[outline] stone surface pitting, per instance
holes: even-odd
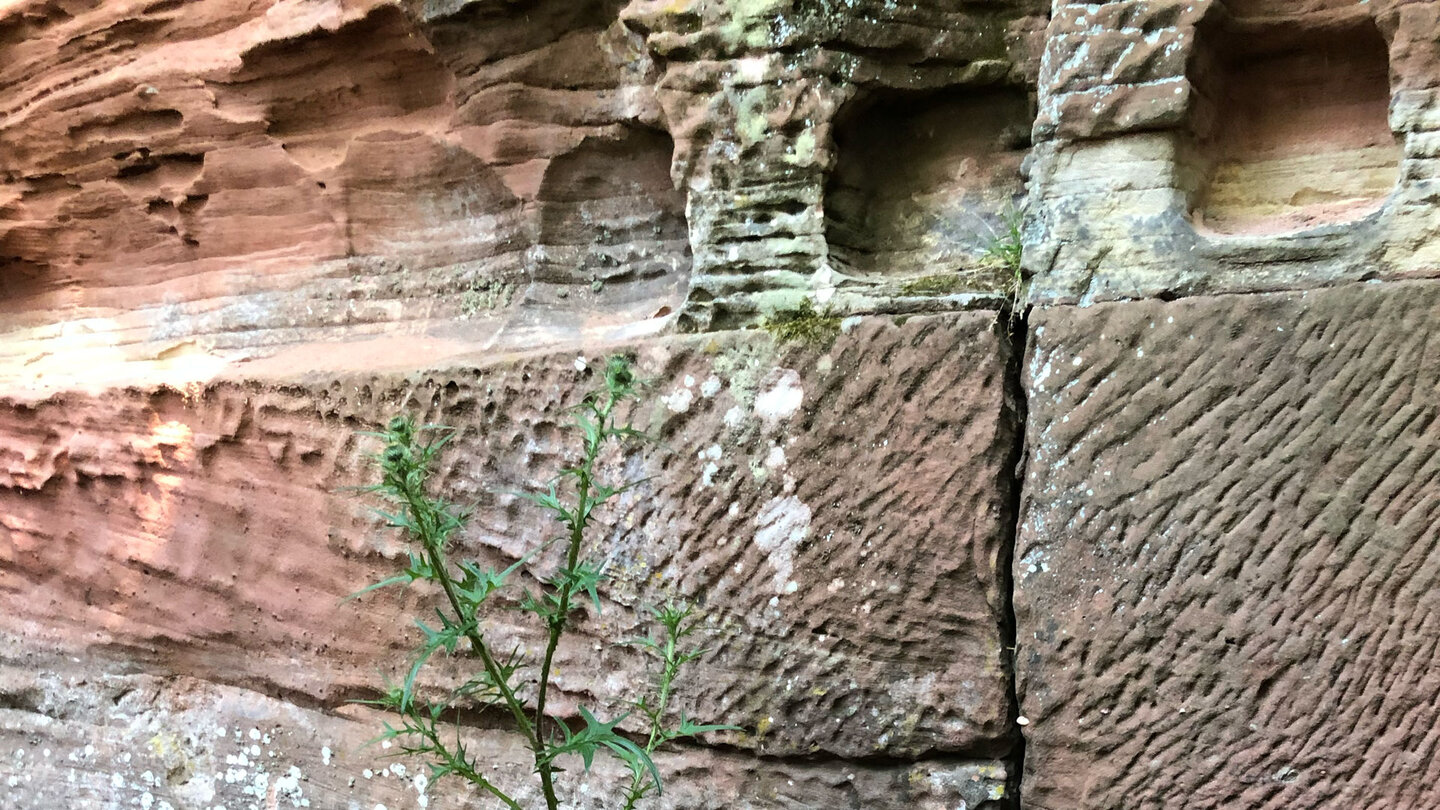
[[[1028,472],[1015,561],[1019,694],[1027,726],[1024,805],[1047,810],[1132,807],[1242,808],[1429,807],[1440,804],[1440,656],[1440,504],[1433,489],[1440,476],[1440,356],[1433,327],[1440,315],[1440,283],[1414,282],[1283,294],[1057,308],[1036,313],[1024,380],[1029,397]]]
[[[639,609],[674,594],[704,603],[709,654],[695,664],[677,705],[699,720],[745,726],[729,742],[767,754],[914,757],[930,753],[1003,756],[1012,744],[1006,656],[1002,649],[1008,484],[1017,424],[1004,380],[1010,354],[989,313],[869,322],[827,348],[779,348],[763,332],[662,340],[639,345],[640,373],[654,377],[655,393],[634,419],[663,442],[643,463],[634,452],[611,460],[634,476],[659,476],[606,514],[601,553],[614,575],[602,614],[589,616],[559,654],[556,711],[574,712],[577,700],[620,713],[644,676],[644,662],[633,647],[594,651],[595,642],[640,636]],[[572,353],[423,373],[218,383],[184,392],[138,388],[6,402],[0,492],[2,627],[36,645],[84,654],[106,649],[150,667],[331,702],[374,688],[378,671],[397,671],[416,639],[405,617],[425,610],[426,595],[389,591],[343,606],[339,598],[384,575],[402,549],[366,515],[366,503],[337,489],[365,482],[367,443],[354,435],[401,410],[461,428],[437,481],[452,498],[478,506],[464,546],[484,564],[507,564],[551,530],[544,515],[504,491],[539,484],[567,460],[566,408],[591,384]],[[503,610],[494,618],[499,636],[534,646],[536,633]],[[542,556],[532,570],[546,573],[555,561]]]

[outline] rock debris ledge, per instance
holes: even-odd
[[[1440,317],[1440,282],[1415,282],[1290,293],[1051,309],[1037,314],[1025,374],[1030,406],[1027,435],[1030,457],[1016,559],[1020,701],[1029,720],[1023,795],[1027,807],[1074,810],[1126,807],[1249,808],[1440,807],[1437,706],[1440,689],[1440,515],[1434,488],[1440,473],[1440,355],[1433,326]]]

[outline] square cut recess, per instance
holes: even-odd
[[[1215,232],[1239,234],[1281,233],[1358,220],[1380,208],[1398,179],[1401,148],[1387,121],[1390,95],[1387,45],[1370,17],[1362,11],[1337,24],[1333,17],[1310,24],[1304,16],[1232,18],[1201,33],[1211,40],[1191,72],[1208,110],[1203,127],[1196,126],[1197,153],[1206,171],[1192,215],[1197,227]]]
[[[1024,88],[963,88],[927,93],[889,91],[863,96],[843,109],[836,123],[837,163],[825,192],[826,235],[831,257],[842,271],[864,277],[900,279],[958,272],[978,289],[1004,282],[986,279],[983,259],[989,246],[1004,236],[1007,221],[1025,188],[1020,167],[1029,147],[1029,136],[1035,113]]]

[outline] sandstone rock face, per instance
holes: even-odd
[[[351,709],[338,715],[306,708],[249,691],[184,677],[161,678],[99,668],[94,661],[82,672],[51,672],[37,679],[29,667],[0,670],[9,715],[0,735],[7,754],[6,802],[15,807],[375,807],[467,808],[484,801],[473,792],[437,791],[418,762],[398,760],[378,746],[366,746],[384,717]],[[783,761],[757,772],[748,757],[709,750],[656,757],[668,788],[653,806],[707,810],[891,805],[943,810],[958,800],[971,807],[986,806],[1005,791],[1006,770],[995,763],[952,760],[920,761],[907,766],[839,765]],[[467,732],[471,749],[482,753],[508,781],[521,782],[529,771],[528,752],[507,738],[477,729]],[[567,808],[601,810],[617,804],[611,788],[621,776],[610,763],[600,761]],[[519,793],[525,801],[539,801],[533,790]]]
[[[1028,725],[1024,803],[1035,808],[1436,806],[1440,802],[1435,695],[1440,686],[1435,645],[1440,566],[1434,492],[1440,437],[1435,431],[1440,364],[1431,327],[1440,311],[1440,287],[1433,282],[1312,292],[1048,310],[1037,317],[1025,374],[1030,395],[1029,468],[1016,560],[1020,700]]]
[[[981,7],[956,3],[895,4],[865,0],[840,6],[796,0],[720,3],[703,0],[635,0],[624,12],[631,27],[645,34],[647,47],[663,69],[657,90],[679,152],[676,170],[688,186],[694,255],[693,288],[681,325],[691,328],[727,328],[745,324],[765,309],[792,304],[813,291],[842,311],[910,310],[925,306],[893,281],[972,268],[970,245],[991,227],[1008,197],[1019,190],[1018,153],[1029,147],[1030,93],[1037,72],[1047,4],[1024,0],[1006,0]],[[956,287],[966,293],[995,292],[996,283],[983,277],[963,277]],[[892,110],[903,104],[911,124],[894,126]],[[969,298],[955,298],[942,306],[969,306]],[[910,257],[922,243],[933,247]],[[980,169],[975,161],[1000,164]]]
[[[343,596],[393,571],[405,551],[346,488],[369,480],[367,429],[402,411],[459,428],[435,485],[477,507],[460,545],[483,565],[509,565],[553,529],[511,491],[540,484],[569,458],[566,412],[608,351],[631,353],[655,386],[630,416],[661,443],[604,458],[609,477],[655,476],[605,513],[594,549],[612,579],[558,656],[556,715],[621,714],[649,674],[638,650],[608,644],[644,633],[644,607],[678,595],[704,606],[705,646],[674,708],[743,729],[664,754],[665,808],[1437,807],[1434,472],[1440,248],[1440,3],[1433,0],[1056,0],[924,0],[14,0],[0,3],[0,777],[6,806],[100,808],[465,807],[483,797],[417,780],[360,746],[381,719],[349,703],[401,671],[432,592],[384,591],[341,605]],[[526,758],[482,715],[463,731],[512,785],[525,782]],[[576,808],[613,807],[605,763],[591,778],[567,773]],[[537,631],[503,610],[490,625],[496,637],[533,651]],[[788,316],[820,337],[800,344],[772,337]],[[430,670],[425,689],[455,684],[462,661]],[[532,584],[557,564],[542,554],[518,576]]]
[[[329,769],[319,750],[355,763],[376,719],[341,708],[401,669],[413,639],[405,621],[434,594],[385,592],[341,607],[340,597],[384,575],[403,551],[342,488],[366,481],[368,446],[354,434],[406,409],[462,428],[438,484],[479,505],[464,546],[484,563],[510,562],[547,532],[540,516],[495,490],[536,484],[564,461],[563,407],[582,390],[603,345],[635,350],[659,389],[635,419],[661,436],[666,453],[611,458],[612,472],[658,477],[607,516],[604,555],[615,577],[600,612],[559,653],[557,712],[623,711],[648,673],[635,651],[603,645],[641,633],[643,607],[676,594],[705,604],[708,648],[676,704],[697,719],[743,725],[716,748],[676,752],[664,807],[988,806],[1013,801],[1017,744],[1010,658],[1009,557],[1021,409],[1011,348],[993,308],[1004,279],[972,270],[1021,193],[1045,4],[828,8],[806,3],[494,2],[82,2],[30,0],[0,10],[0,424],[7,438],[0,481],[0,597],[5,601],[6,739],[43,751],[37,766],[6,768],[22,806],[265,807],[307,799],[317,806],[408,806],[416,787]],[[840,314],[991,309],[936,319],[851,323],[833,347],[783,348],[759,333],[645,340],[658,332],[743,325],[812,293]],[[211,731],[269,725],[275,746],[254,755]],[[536,632],[502,613],[493,632],[533,648]],[[514,761],[481,717],[475,744]],[[457,805],[475,797],[432,788],[423,797]],[[886,121],[904,107],[911,122],[892,138]],[[435,668],[433,686],[460,677],[455,664]],[[40,686],[24,682],[27,668],[56,672]],[[599,783],[576,807],[607,802]]]
[[[989,313],[866,324],[828,348],[780,350],[758,333],[640,344],[640,371],[655,378],[655,396],[633,419],[663,441],[664,450],[612,459],[614,476],[658,477],[607,515],[599,555],[613,575],[601,614],[589,616],[558,657],[558,711],[572,715],[578,703],[620,714],[648,677],[644,659],[630,648],[594,647],[644,634],[643,609],[673,594],[704,605],[708,654],[694,664],[677,706],[695,719],[744,726],[727,741],[740,749],[785,756],[983,759],[985,778],[932,786],[943,807],[978,785],[1002,797],[1014,732],[1005,637],[1011,493],[1007,483],[1018,436],[1008,348]],[[379,671],[399,677],[418,635],[403,617],[422,613],[435,594],[385,592],[342,606],[340,598],[384,576],[402,550],[366,515],[365,504],[335,489],[370,480],[358,428],[374,427],[402,408],[461,429],[436,483],[479,508],[463,544],[482,564],[508,565],[547,533],[543,514],[503,491],[537,485],[569,458],[566,409],[590,383],[568,353],[480,368],[454,367],[415,375],[312,376],[291,382],[219,382],[185,392],[138,388],[7,402],[5,468],[0,513],[9,538],[3,569],[4,631],[23,649],[58,649],[78,658],[106,656],[146,667],[282,695],[303,706],[332,707],[375,690]],[[496,636],[534,650],[537,631],[501,611],[490,624]],[[544,556],[528,571],[541,576],[557,562]],[[458,664],[438,669],[440,680],[458,676]],[[840,779],[838,764],[813,771]]]
[[[585,339],[617,339],[662,330],[685,310],[682,326],[739,325],[815,290],[848,290],[837,305],[862,311],[903,292],[887,282],[936,272],[912,259],[888,260],[897,226],[902,255],[920,240],[942,243],[922,257],[949,273],[972,263],[976,238],[993,230],[997,212],[1020,191],[1018,160],[1027,144],[1044,4],[1010,2],[985,10],[874,5],[839,13],[798,3],[447,2],[87,3],[29,0],[0,12],[3,183],[0,208],[5,323],[4,375],[55,382],[82,376],[73,369],[148,363],[157,372],[209,374],[223,364],[323,341],[405,336],[444,354],[466,349],[514,350]],[[889,159],[930,199],[852,228],[842,256],[830,262],[823,197],[836,150],[830,137],[835,116],[849,104],[863,134],[841,145],[844,165]],[[892,145],[862,136],[877,120],[863,109],[903,92],[941,94],[931,118],[1000,100],[1001,123],[912,130]],[[934,177],[931,167],[995,154],[1002,168]],[[947,188],[961,192],[966,223],[956,228],[940,200]],[[959,286],[973,295],[996,285],[978,276]],[[905,157],[913,139],[925,144],[911,162]]]

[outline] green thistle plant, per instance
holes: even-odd
[[[652,612],[664,634],[635,641],[661,664],[653,692],[634,702],[635,711],[606,722],[581,706],[579,726],[547,714],[555,652],[580,605],[587,601],[600,611],[599,587],[605,578],[604,568],[581,553],[598,508],[641,481],[611,486],[597,479],[597,460],[608,443],[642,441],[647,436],[617,421],[617,407],[637,397],[640,386],[627,359],[615,356],[607,361],[600,384],[574,408],[574,427],[582,438],[579,462],[560,471],[543,492],[520,494],[552,515],[563,527],[563,565],[533,593],[524,589],[518,605],[545,629],[546,644],[538,665],[516,649],[502,655],[487,635],[482,606],[532,557],[551,544],[540,545],[504,571],[482,568],[472,561],[451,562],[449,551],[468,514],[456,505],[428,493],[433,464],[454,433],[444,425],[416,425],[409,417],[395,416],[383,432],[369,434],[385,441],[378,458],[381,482],[363,491],[380,494],[392,507],[377,513],[409,542],[408,564],[397,574],[352,595],[352,599],[380,588],[424,581],[435,584],[444,595],[436,626],[414,621],[424,638],[403,681],[370,703],[400,715],[399,725],[386,721],[380,740],[396,740],[401,754],[426,757],[432,782],[452,774],[470,782],[512,810],[526,809],[487,775],[483,766],[465,750],[457,718],[453,732],[444,725],[462,711],[498,708],[533,754],[534,770],[547,810],[558,810],[557,759],[578,756],[588,772],[596,753],[603,750],[624,762],[631,774],[624,793],[626,810],[632,810],[643,797],[661,792],[661,780],[651,755],[666,742],[735,727],[696,724],[682,716],[678,726],[666,726],[664,717],[681,667],[702,653],[685,645],[698,630],[691,606],[671,604]],[[474,659],[478,672],[442,699],[430,703],[416,696],[416,683],[426,663],[440,653]],[[618,732],[616,726],[636,711],[647,721],[642,744]],[[533,688],[533,704],[520,697]]]

